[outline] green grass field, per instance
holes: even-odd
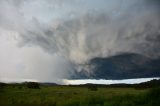
[[[89,90],[87,87],[78,87],[62,86],[44,87],[40,87],[40,89],[30,89],[26,87],[12,86],[7,86],[2,89],[0,89],[0,106],[160,106],[160,89],[152,90],[149,89],[137,90],[133,88],[100,88],[96,91]]]

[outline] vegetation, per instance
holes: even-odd
[[[118,86],[114,87],[113,86],[111,87],[99,85],[94,85],[94,86],[90,84],[89,85],[69,86],[62,86],[58,85],[52,86],[48,86],[40,85],[40,89],[32,89],[25,85],[27,84],[25,83],[21,84],[6,84],[5,87],[3,83],[3,90],[0,90],[0,106],[27,106],[25,105],[32,106],[159,106],[160,104],[160,89],[157,84],[156,88],[138,89],[132,86],[122,87]],[[97,90],[92,90],[95,89]]]
[[[37,89],[41,88],[39,87],[39,83],[35,82],[27,82],[26,84],[28,88]]]
[[[97,86],[92,84],[88,84],[88,90],[95,91],[97,91],[98,90]]]

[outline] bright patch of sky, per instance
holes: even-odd
[[[148,81],[155,79],[160,79],[160,78],[138,78],[136,79],[131,79],[117,80],[108,80],[102,79],[98,80],[94,79],[88,79],[82,80],[84,79],[80,80],[63,80],[64,83],[68,85],[74,85],[85,84],[89,83],[94,84],[123,84],[121,83],[126,84],[133,84],[140,83]]]

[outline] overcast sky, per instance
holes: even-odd
[[[92,71],[90,67],[86,67],[81,64],[87,63],[91,59],[97,57],[108,57],[123,52],[129,52],[142,54],[152,58],[156,58],[160,56],[160,27],[159,4],[158,0],[0,0],[0,81],[21,81],[28,80],[56,82],[62,79],[68,79],[75,70],[81,71],[82,68],[89,68],[85,70]]]

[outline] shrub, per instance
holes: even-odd
[[[5,86],[7,85],[5,83],[1,83],[0,81],[0,89],[1,89]]]
[[[98,89],[96,85],[89,85],[88,88],[88,90],[95,91],[99,90]]]
[[[41,88],[39,87],[39,83],[35,82],[28,82],[27,85],[28,88],[37,89]]]
[[[19,86],[18,89],[22,89],[22,86]]]

